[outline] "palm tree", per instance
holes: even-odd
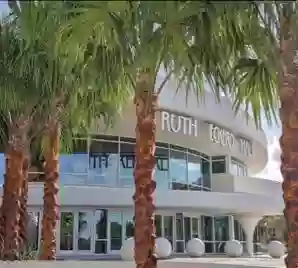
[[[155,144],[155,113],[157,109],[157,98],[167,80],[174,76],[178,80],[179,88],[183,84],[187,91],[194,90],[199,97],[204,93],[204,80],[210,84],[215,94],[219,99],[220,91],[226,91],[224,85],[228,84],[226,78],[229,70],[225,66],[230,62],[235,62],[241,53],[249,52],[245,44],[246,34],[239,23],[238,13],[240,6],[233,7],[225,4],[219,5],[203,1],[189,1],[185,2],[163,1],[156,2],[150,1],[124,1],[112,3],[108,2],[85,3],[76,1],[76,7],[70,12],[78,14],[64,29],[66,35],[72,40],[71,44],[85,43],[89,36],[97,34],[97,43],[101,45],[108,45],[113,48],[120,47],[124,60],[121,64],[130,78],[134,88],[137,121],[136,132],[136,144],[135,148],[136,160],[134,173],[135,183],[134,207],[135,211],[135,260],[138,267],[156,267],[156,258],[154,254],[155,241],[154,220],[154,208],[152,194],[157,186],[153,178]],[[166,72],[166,77],[157,90],[155,89],[158,72],[162,66]],[[260,95],[261,102],[268,103],[265,95]]]
[[[60,35],[59,27],[62,22],[67,22],[68,17],[64,15],[65,3],[48,4],[48,2],[20,3],[20,7],[15,11],[18,28],[28,46],[34,47],[36,55],[36,64],[39,68],[39,73],[35,78],[44,80],[43,88],[45,104],[43,108],[47,115],[40,118],[45,125],[43,146],[45,182],[44,187],[44,206],[42,226],[42,239],[40,259],[45,260],[55,260],[56,244],[55,230],[58,217],[58,188],[59,166],[58,161],[60,149],[61,128],[64,134],[74,133],[76,129],[89,129],[92,120],[97,116],[109,116],[116,112],[122,102],[128,96],[129,88],[123,90],[121,86],[126,79],[121,69],[115,64],[117,55],[114,51],[92,45],[79,47],[75,60],[63,50],[64,42]],[[63,128],[63,124],[71,127],[69,129]],[[38,27],[31,28],[32,23]]]
[[[293,2],[255,3],[245,4],[239,9],[246,33],[246,42],[250,49],[249,53],[245,55],[243,53],[240,60],[235,63],[231,76],[233,81],[230,91],[235,100],[235,107],[238,108],[240,104],[244,104],[248,110],[250,106],[257,124],[260,125],[261,117],[261,108],[263,108],[266,118],[270,122],[271,118],[276,115],[274,109],[279,108],[279,116],[282,128],[282,135],[280,139],[281,155],[281,173],[283,177],[283,196],[285,205],[284,214],[288,231],[287,240],[287,256],[285,259],[286,266],[289,268],[297,267],[298,259],[298,219],[297,215],[298,207],[298,189],[297,178],[298,174],[297,147],[297,137],[298,119],[296,109],[298,102],[298,96],[295,89],[297,82],[298,58],[297,54],[298,46],[296,30],[298,23],[298,1],[291,1]],[[261,94],[268,97],[266,102],[259,100]],[[276,95],[279,99],[279,103],[275,103]]]
[[[1,96],[2,100],[0,109],[7,128],[7,132],[6,149],[5,153],[6,161],[3,191],[3,200],[1,208],[1,221],[0,232],[2,237],[1,254],[4,259],[12,260],[17,258],[17,254],[19,250],[19,232],[20,202],[21,190],[24,179],[28,175],[23,172],[24,165],[27,161],[30,141],[29,136],[29,131],[36,108],[36,104],[39,103],[39,90],[37,84],[33,82],[33,74],[31,56],[33,55],[27,50],[14,27],[12,23],[4,21],[1,25],[0,41],[1,51],[0,55],[1,67]]]

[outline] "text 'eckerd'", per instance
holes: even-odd
[[[161,126],[162,130],[166,130],[170,132],[178,133],[179,132],[185,134],[183,135],[196,136],[198,135],[198,121],[195,119],[190,117],[186,117],[169,113],[165,111],[161,111]]]

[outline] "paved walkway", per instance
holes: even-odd
[[[207,258],[175,258],[175,259],[159,261],[158,268],[179,268],[183,267],[190,268],[258,268],[283,268],[285,267],[283,259],[274,259],[266,257],[242,258],[214,258],[211,257]],[[49,262],[31,261],[27,261],[29,262],[0,263],[0,267],[21,268],[66,268],[134,268],[135,266],[133,262],[115,261],[63,261]]]

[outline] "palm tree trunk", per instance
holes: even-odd
[[[3,197],[1,206],[0,211],[1,215],[0,213],[0,257],[1,261],[3,258],[4,244],[5,226],[5,215],[4,211],[7,209],[3,206],[8,202],[3,202],[4,197],[8,194],[6,194],[7,182],[7,177],[5,173],[4,175],[3,192]],[[7,165],[6,166],[7,168]]]
[[[289,30],[287,34],[283,34],[280,43],[281,48],[280,53],[282,65],[279,74],[280,106],[280,117],[282,125],[282,135],[280,139],[280,145],[282,153],[281,158],[281,173],[283,177],[283,182],[282,186],[283,190],[283,196],[285,205],[284,214],[286,220],[288,232],[287,243],[288,254],[285,260],[287,268],[297,268],[298,260],[298,111],[298,95],[297,91],[298,81],[298,63],[297,54],[298,46],[296,38],[292,37]],[[289,29],[289,24],[284,18],[281,29],[284,30]]]
[[[28,117],[22,115],[14,121],[10,121],[9,134],[8,132],[9,137],[8,144],[5,156],[6,160],[3,191],[3,200],[1,210],[1,225],[2,245],[1,259],[6,260],[14,260],[18,259],[19,247],[19,229],[20,207],[20,197],[23,180],[23,165],[25,157],[25,151],[28,139],[28,132],[30,125],[30,121]]]
[[[56,119],[52,119],[49,123],[47,134],[48,143],[44,157],[45,157],[45,172],[44,195],[44,204],[42,226],[42,236],[41,251],[40,260],[55,260],[56,256],[56,226],[59,215],[58,208],[59,207],[58,200],[58,193],[59,189],[58,185],[59,171],[59,149],[60,129],[60,125]]]
[[[2,209],[3,239],[4,244],[3,248],[2,259],[5,260],[18,260],[19,244],[19,229],[20,207],[20,196],[23,179],[22,164],[23,166],[24,155],[22,150],[17,150],[14,148],[9,148],[6,157],[6,177],[4,189]]]
[[[23,166],[23,180],[21,196],[20,201],[20,219],[19,223],[20,231],[20,237],[19,235],[20,241],[19,240],[20,245],[20,250],[24,250],[28,243],[27,237],[28,221],[27,201],[28,199],[28,172],[30,164],[29,156],[28,154],[24,161]]]
[[[157,103],[157,98],[154,92],[154,85],[149,73],[143,71],[138,77],[136,85],[136,93],[135,100],[137,121],[136,132],[136,144],[135,149],[136,161],[134,170],[135,188],[134,200],[135,214],[135,231],[134,235],[135,239],[135,260],[137,268],[157,268],[157,259],[154,253],[155,247],[155,232],[154,213],[155,207],[153,203],[152,195],[156,187],[156,183],[153,179],[153,172],[155,165],[155,144],[156,122],[155,115]]]

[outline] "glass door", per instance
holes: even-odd
[[[183,214],[181,213],[177,213],[176,216],[176,252],[179,253],[184,253],[185,247],[184,229],[184,225]]]
[[[94,227],[95,228],[94,233],[95,233],[94,244],[93,243],[94,248],[91,250],[96,254],[106,254],[108,250],[108,214],[106,209],[102,209],[100,210],[96,210],[94,214],[94,218],[95,222]]]
[[[190,239],[191,241],[192,235],[191,222],[191,218],[189,217],[184,217],[184,243],[185,241],[184,245],[187,245],[187,243]]]
[[[93,212],[89,210],[90,211],[79,211],[75,213],[76,239],[76,250],[82,252],[86,252],[90,253],[91,249],[92,234],[93,214]]]
[[[66,212],[61,212],[61,215],[59,223],[60,226],[59,231],[59,244],[58,242],[59,247],[59,251],[66,252],[70,252],[74,250],[74,213],[72,212],[68,212],[64,211]]]
[[[122,245],[123,231],[124,228],[122,226],[122,213],[120,212],[109,212],[108,216],[109,228],[108,226],[109,232],[109,252],[112,253],[118,253],[120,250]]]
[[[163,236],[169,240],[172,245],[172,249],[173,248],[176,246],[172,243],[174,242],[173,229],[173,216],[163,216],[163,220],[162,227],[163,228],[162,232],[162,236]]]

